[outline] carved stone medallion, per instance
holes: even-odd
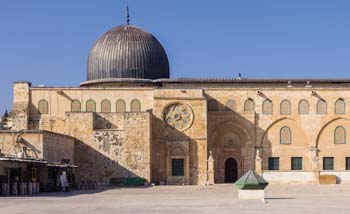
[[[187,129],[192,125],[193,119],[193,112],[191,108],[187,105],[179,103],[175,103],[170,105],[164,110],[163,115],[163,119],[169,126],[174,128],[180,131],[183,131]]]

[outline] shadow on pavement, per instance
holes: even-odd
[[[54,197],[61,198],[78,196],[83,195],[90,195],[99,193],[104,192],[109,190],[128,189],[147,189],[153,187],[151,186],[120,186],[116,187],[107,187],[103,189],[89,190],[74,190],[70,192],[62,192],[64,191],[58,192],[45,192],[33,195],[15,196],[8,196],[5,198],[35,198],[50,197]]]

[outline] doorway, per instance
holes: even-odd
[[[237,179],[238,175],[237,161],[233,158],[228,158],[225,162],[225,183],[231,183],[235,182],[238,178]]]

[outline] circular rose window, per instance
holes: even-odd
[[[187,129],[192,125],[193,119],[193,111],[188,105],[177,103],[169,105],[164,111],[163,114],[163,118],[164,120],[169,126],[174,128],[180,131],[183,131]]]

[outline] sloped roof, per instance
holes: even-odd
[[[264,178],[259,175],[253,170],[249,170],[248,172],[235,182],[235,184],[238,188],[242,190],[247,189],[265,189],[265,188],[268,184],[268,183]]]

